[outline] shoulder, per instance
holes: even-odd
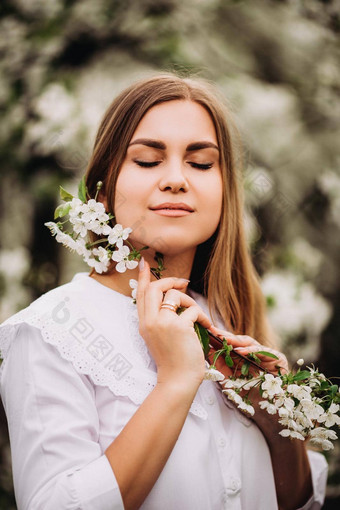
[[[36,312],[40,310],[42,311],[47,308],[49,304],[54,303],[61,299],[69,294],[78,294],[81,290],[78,276],[86,273],[77,273],[74,277],[71,282],[61,285],[43,294],[39,297],[33,301],[26,307],[22,309],[6,319],[0,326],[2,328],[9,325],[13,325],[19,323],[24,322],[24,318],[35,311]]]
[[[96,315],[96,303],[99,307],[101,302],[107,298],[105,291],[103,292],[102,286],[89,277],[87,273],[77,273],[70,282],[61,285],[45,293],[35,300],[25,308],[16,313],[3,322],[0,326],[0,358],[5,359],[13,340],[17,337],[20,326],[24,324],[30,328],[34,328],[40,330],[43,334],[44,339],[49,343],[54,343],[52,338],[57,336],[61,338],[65,332],[65,328],[69,326],[70,322],[78,320],[82,317],[92,317]],[[117,292],[109,294],[111,307],[119,309],[119,296],[116,296]]]
[[[80,362],[90,353],[94,356],[98,356],[98,344],[103,349],[105,344],[107,352],[117,348],[118,343],[122,343],[124,338],[129,334],[127,330],[131,313],[132,298],[125,296],[106,287],[89,277],[87,273],[77,273],[71,281],[44,294],[33,302],[27,307],[10,317],[0,325],[0,357],[5,360],[13,343],[17,338],[21,324],[37,329],[45,342],[56,347],[64,359]]]
[[[92,278],[85,272],[81,272],[74,275],[71,281],[55,288],[43,294],[27,306],[10,317],[0,324],[0,328],[10,325],[13,325],[24,322],[33,316],[50,314],[58,324],[62,322],[67,313],[68,305],[72,306],[84,311],[84,313],[93,309],[93,305],[109,301],[111,305],[118,306],[125,301],[132,301],[131,298],[122,295],[102,285]]]

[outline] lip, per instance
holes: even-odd
[[[151,210],[157,214],[162,216],[173,217],[182,217],[190,214],[195,211],[187,204],[183,203],[179,203],[167,202],[168,203],[163,203],[153,207],[150,207]]]
[[[158,211],[162,211],[166,210],[171,211],[171,210],[175,211],[179,211],[188,212],[190,213],[194,211],[192,207],[191,208],[188,204],[182,203],[176,203],[171,202],[167,203],[163,203],[153,207],[150,207],[151,210]]]

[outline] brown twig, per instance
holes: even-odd
[[[239,353],[234,350],[230,351],[235,355],[251,365],[264,372],[269,373],[271,373],[269,371],[254,361]],[[222,346],[223,346],[223,340],[222,340],[211,332],[210,330],[207,330],[210,338],[211,337],[216,341]]]

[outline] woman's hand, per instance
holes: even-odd
[[[143,337],[157,366],[158,382],[178,379],[186,381],[192,381],[199,385],[203,379],[205,370],[204,353],[194,328],[196,320],[206,328],[211,328],[211,321],[192,298],[184,293],[188,282],[179,278],[164,278],[150,283],[150,267],[145,260],[143,270],[140,270],[138,283],[137,300],[140,333]],[[162,302],[170,301],[182,307],[187,309],[179,315],[170,309],[161,308]]]
[[[251,337],[246,335],[234,335],[231,333],[212,326],[209,330],[220,338],[225,338],[230,345],[232,345],[235,351],[245,356],[250,353],[257,353],[260,351],[265,351],[273,354],[279,359],[275,359],[262,354],[256,354],[261,361],[261,367],[274,375],[278,374],[279,367],[282,374],[288,372],[288,362],[284,354],[276,350],[266,346],[264,346]],[[236,369],[236,376],[240,375],[240,370],[243,363],[242,359],[238,364],[239,360],[234,357],[234,367],[230,368],[225,364],[223,355],[221,355],[216,362],[216,368],[220,371],[227,377],[234,375]],[[220,347],[217,342],[211,341],[212,348],[209,354],[209,360],[211,364],[215,353]],[[254,369],[250,367],[250,372],[253,373]]]

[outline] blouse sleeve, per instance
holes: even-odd
[[[86,376],[77,372],[71,363],[63,359],[54,347],[44,341],[39,330],[24,323],[16,327],[16,333],[2,368],[0,386],[3,403],[7,417],[11,447],[14,488],[18,510],[125,510],[116,478],[107,458],[102,452],[99,443],[99,420],[95,402],[94,388]]]
[[[328,465],[326,461],[324,456],[320,453],[311,450],[307,450],[311,471],[313,490],[313,495],[304,506],[297,510],[318,510],[322,508],[324,502],[327,479],[328,471]]]

